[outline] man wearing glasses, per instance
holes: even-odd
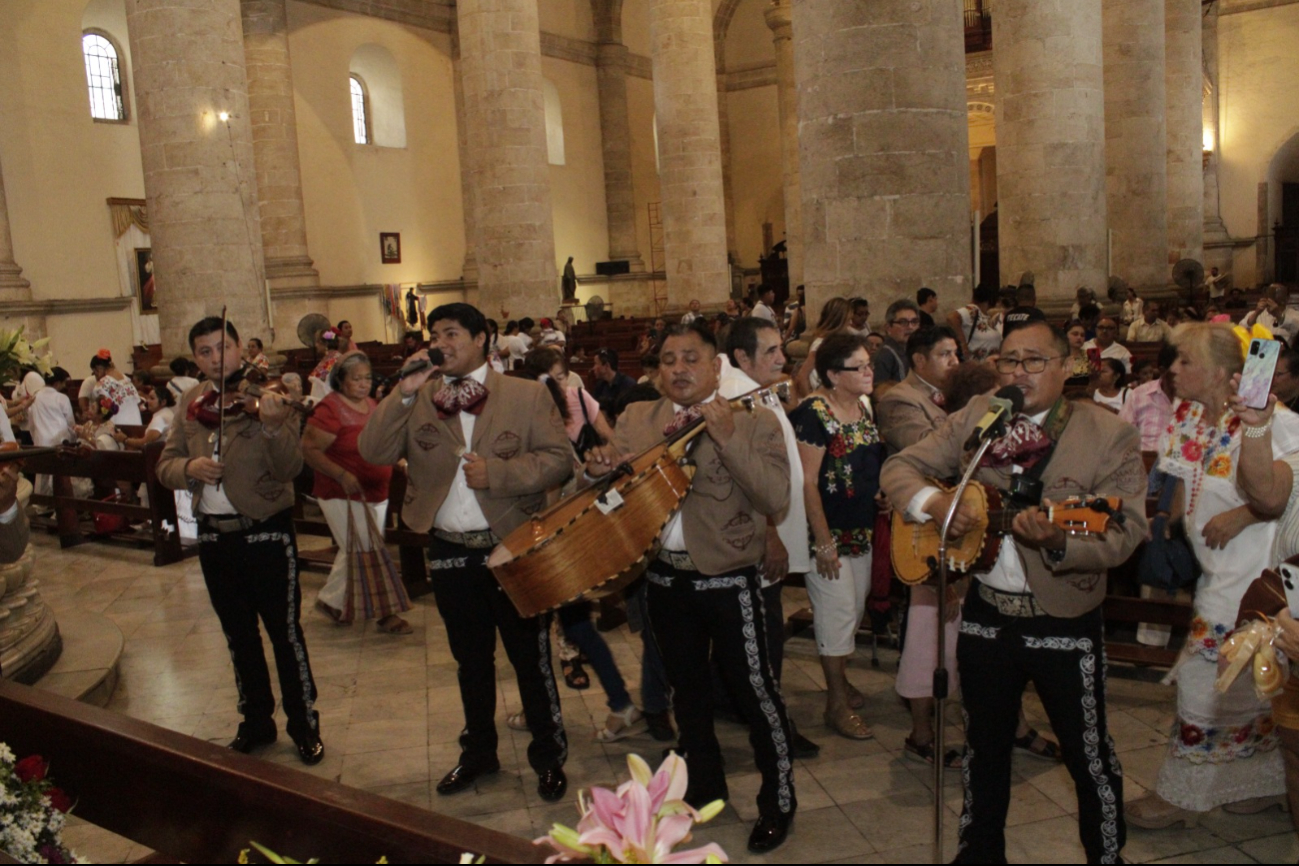
[[[1108,412],[1062,398],[1069,353],[1065,337],[1044,322],[1032,322],[1006,336],[996,365],[1002,386],[1016,385],[1025,395],[1022,413],[1009,420],[1007,434],[990,448],[975,480],[1008,491],[1014,482],[1019,496],[1002,495],[1019,512],[991,570],[976,575],[964,604],[957,654],[961,677],[968,749],[963,771],[966,792],[956,862],[1005,862],[1005,822],[1010,801],[1011,756],[1024,686],[1032,681],[1058,738],[1079,798],[1079,833],[1089,862],[1117,862],[1126,837],[1122,813],[1122,775],[1106,725],[1102,612],[1107,570],[1126,560],[1146,533],[1145,476],[1137,430]],[[971,456],[962,446],[991,405],[985,394],[948,418],[936,431],[888,460],[880,481],[891,501],[920,523],[944,518],[952,497],[929,480],[957,477]],[[1123,497],[1122,516],[1114,515],[1103,536],[1069,536],[1048,518],[1050,503],[1085,494]],[[953,539],[980,526],[987,516],[965,502],[957,507],[951,529]]]
[[[1112,317],[1104,316],[1097,321],[1095,338],[1084,343],[1083,350],[1099,349],[1101,359],[1110,358],[1115,358],[1123,364],[1126,372],[1131,373],[1132,362],[1130,351],[1120,343],[1116,342],[1119,331],[1118,321]]]
[[[887,309],[885,319],[886,327],[883,345],[873,356],[874,385],[877,394],[881,393],[881,385],[885,383],[899,383],[906,377],[910,369],[906,347],[909,337],[918,329],[920,322],[920,312],[916,303],[908,299],[895,300]]]

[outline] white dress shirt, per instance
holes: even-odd
[[[1131,357],[1131,352],[1116,340],[1100,352],[1102,359],[1109,358],[1114,358],[1119,360],[1123,363],[1126,372],[1130,373],[1132,365]],[[1090,349],[1099,348],[1095,338],[1084,343],[1083,348],[1084,352]]]
[[[478,502],[474,490],[469,487],[465,479],[464,468],[467,461],[462,456],[445,499],[434,518],[434,527],[449,532],[468,532],[488,530],[490,526]],[[472,449],[473,436],[477,415],[462,411],[459,415],[459,422],[467,452]],[[484,364],[465,377],[484,385],[487,377],[488,365]],[[459,379],[447,376],[447,382],[455,382]]]
[[[1020,594],[1031,593],[1022,559],[1012,536],[1007,536],[1001,545],[997,559],[989,572],[975,575],[979,581],[997,591]],[[907,507],[907,515],[915,521],[922,523],[928,522],[932,519],[923,509],[931,497],[940,491],[938,487],[928,486],[919,491],[911,500]],[[1029,417],[1034,423],[1041,425],[1049,414],[1049,410]],[[1020,474],[1024,471],[1019,465],[1012,465],[1013,474]]]
[[[239,514],[238,510],[228,498],[224,484],[216,485],[204,483],[201,488],[200,495],[197,505],[196,512],[210,515],[224,515]],[[214,438],[212,460],[221,463],[221,456],[219,452],[220,443]],[[215,430],[213,436],[217,435]]]
[[[36,446],[53,446],[76,437],[71,429],[75,422],[71,404],[66,395],[51,387],[46,387],[36,392],[35,399],[28,411],[33,441]]]
[[[677,512],[673,515],[660,534],[661,546],[664,550],[679,551],[686,551],[682,518],[682,511],[679,507]],[[716,398],[719,392],[715,392],[706,399],[700,402],[700,405],[710,402]],[[682,411],[685,407],[673,402],[674,413]]]
[[[753,309],[751,315],[756,318],[761,318],[776,323],[777,321],[774,310],[769,306],[762,302],[758,302]]]

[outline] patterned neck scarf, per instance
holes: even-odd
[[[671,421],[663,427],[663,432],[664,436],[670,436],[688,425],[696,419],[700,417],[702,413],[701,404],[693,404],[695,405],[678,410]]]
[[[479,415],[483,409],[489,393],[484,385],[471,378],[466,377],[456,380],[447,380],[442,387],[432,398],[440,419],[445,420],[464,411],[474,415]]]
[[[1071,412],[1069,402],[1061,396],[1050,409],[1041,426],[1024,414],[1017,415],[1009,425],[1005,436],[993,444],[985,455],[983,465],[993,468],[1004,468],[1015,464],[1024,469],[1031,469],[1047,455],[1062,432]]]

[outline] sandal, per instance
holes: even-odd
[[[874,735],[859,716],[847,706],[843,706],[836,710],[827,710],[824,717],[825,724],[832,730],[847,738],[855,740],[865,740],[872,739]]]
[[[524,712],[520,711],[507,716],[506,723],[510,729],[518,731],[530,731]]]
[[[1015,738],[1013,742],[1014,747],[1038,759],[1055,762],[1062,762],[1062,754],[1058,743],[1044,738],[1034,729],[1030,727],[1024,736]]]
[[[633,704],[622,711],[609,713],[604,728],[596,732],[596,739],[601,742],[614,742],[632,735],[645,719],[643,713]]]
[[[590,687],[590,679],[583,667],[579,657],[561,662],[565,683],[574,690],[584,690]]]
[[[348,624],[344,619],[344,613],[320,600],[318,598],[314,606],[332,620],[335,624],[340,626]]]
[[[394,635],[408,635],[413,634],[414,630],[410,623],[399,616],[393,614],[378,621],[376,624],[377,629],[381,632]]]
[[[924,745],[917,744],[909,735],[904,741],[904,752],[907,757],[924,762],[930,765],[934,764],[934,749],[932,741]],[[949,769],[957,769],[961,767],[963,762],[963,749],[948,749],[944,757],[944,766]]]

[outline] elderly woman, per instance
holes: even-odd
[[[332,380],[331,371],[343,354],[340,350],[342,339],[334,329],[325,329],[316,336],[315,347],[317,355],[320,359],[308,378],[311,388],[310,397],[316,401],[323,400],[332,390]]]
[[[372,378],[370,361],[363,353],[355,352],[341,357],[329,373],[331,392],[322,400],[308,420],[302,441],[303,459],[314,470],[315,478],[313,491],[339,549],[327,580],[317,597],[316,606],[337,623],[344,624],[348,589],[348,532],[349,514],[359,534],[354,541],[364,550],[372,549],[366,511],[377,527],[384,527],[392,467],[370,464],[360,456],[357,446],[358,437],[377,404],[369,395]],[[409,623],[395,613],[379,619],[378,630],[389,634],[404,635],[414,632]]]
[[[270,363],[264,351],[264,345],[261,339],[254,337],[250,337],[247,341],[245,352],[247,362],[262,372],[268,372],[270,368]]]
[[[143,424],[140,409],[140,397],[131,379],[116,368],[108,349],[100,349],[91,360],[90,367],[98,382],[93,392],[96,398],[106,398],[118,407],[114,420],[116,424],[131,426]],[[95,400],[91,401],[89,418],[95,418]]]
[[[869,739],[874,735],[855,711],[864,705],[864,698],[846,679],[847,662],[855,648],[855,635],[863,614],[871,580],[872,538],[879,492],[879,474],[886,450],[871,414],[868,399],[874,380],[864,338],[844,331],[828,335],[817,349],[816,366],[821,384],[791,415],[804,472],[803,491],[816,566],[815,573],[807,575],[807,590],[814,609],[814,633],[827,686],[826,725],[849,739]]]
[[[1242,677],[1224,694],[1216,691],[1218,648],[1223,637],[1234,628],[1239,604],[1250,583],[1270,564],[1278,527],[1275,521],[1260,522],[1251,513],[1237,476],[1246,441],[1268,432],[1273,460],[1299,450],[1299,415],[1278,411],[1269,426],[1248,426],[1228,406],[1234,392],[1232,377],[1241,372],[1247,343],[1230,324],[1190,322],[1175,331],[1173,342],[1178,354],[1173,366],[1176,400],[1171,423],[1160,439],[1158,468],[1178,481],[1181,490],[1171,518],[1185,517],[1188,539],[1203,571],[1195,592],[1193,624],[1177,670],[1178,715],[1155,791],[1124,808],[1129,823],[1150,829],[1193,824],[1197,815],[1222,804],[1228,812],[1254,812],[1274,804],[1286,788],[1269,704],[1256,698],[1250,677]]]

